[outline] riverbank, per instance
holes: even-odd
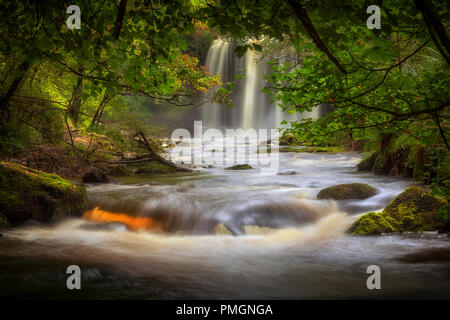
[[[355,170],[361,156],[353,153],[330,154],[280,153],[280,166],[278,172],[263,174],[256,168],[248,170],[225,170],[225,165],[203,168],[197,173],[178,173],[153,176],[123,177],[121,181],[87,186],[90,208],[98,208],[110,213],[125,214],[131,217],[150,217],[166,223],[167,229],[130,231],[118,224],[103,228],[97,222],[71,218],[56,225],[20,228],[6,232],[0,243],[0,268],[10,275],[2,278],[3,288],[0,295],[20,297],[33,294],[59,298],[72,294],[57,285],[65,282],[64,266],[77,263],[82,269],[84,289],[75,296],[86,298],[142,298],[157,299],[180,298],[220,298],[224,299],[255,298],[448,298],[449,289],[445,269],[449,261],[450,243],[447,235],[434,233],[384,235],[380,237],[357,237],[348,235],[346,231],[361,213],[383,209],[396,196],[412,184],[412,180],[372,174]],[[373,186],[380,192],[368,199],[342,201],[316,200],[317,194],[324,188],[336,184],[362,182]],[[383,290],[376,292],[366,289],[367,265],[381,265]],[[241,224],[244,235],[217,234],[214,228],[219,222],[237,230]],[[277,223],[276,228],[251,228],[257,216],[260,223]],[[295,222],[310,216],[316,217],[305,223]],[[21,280],[25,275],[34,274],[33,280]]]

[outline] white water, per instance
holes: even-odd
[[[355,172],[355,165],[360,158],[353,154],[339,154],[331,155],[282,153],[280,157],[280,173],[262,174],[257,170],[233,171],[223,170],[223,166],[201,169],[202,173],[133,178],[132,183],[99,185],[88,187],[90,205],[117,212],[126,212],[143,217],[165,217],[171,228],[165,231],[152,230],[128,231],[120,225],[105,229],[105,225],[78,219],[65,220],[56,225],[20,228],[5,233],[0,242],[1,295],[22,297],[35,295],[58,298],[74,294],[65,289],[66,267],[71,264],[79,265],[83,271],[83,289],[79,294],[84,298],[196,298],[248,299],[275,298],[449,298],[448,259],[450,244],[447,237],[437,235],[365,237],[351,237],[344,232],[357,216],[350,213],[380,209],[409,185],[410,181]],[[380,194],[365,200],[340,202],[314,200],[318,191],[326,186],[350,182],[366,182],[377,188]],[[382,291],[371,291],[366,288],[366,267],[372,264],[380,265],[382,272]],[[218,230],[207,226],[238,221],[247,235],[239,236],[213,234]],[[275,221],[279,228],[265,228]],[[256,218],[263,226],[255,226]]]
[[[235,43],[230,43],[221,39],[215,39],[208,52],[206,62],[206,66],[210,74],[221,74],[223,82],[235,81],[236,84],[232,97],[235,106],[230,109],[216,103],[208,103],[202,106],[202,118],[204,126],[210,128],[241,128],[246,129],[253,128],[257,129],[262,128],[270,129],[283,127],[280,123],[284,120],[288,122],[306,117],[318,117],[318,110],[292,115],[282,111],[275,102],[270,102],[270,98],[268,94],[262,92],[263,88],[269,84],[262,77],[271,71],[265,60],[260,58],[257,53],[248,50],[242,58],[237,57],[234,51]],[[240,74],[243,75],[243,79],[236,81],[234,77]]]
[[[111,184],[88,187],[90,208],[135,218],[151,218],[162,222],[164,227],[130,232],[124,224],[99,223],[79,218],[61,221],[56,225],[18,228],[5,233],[0,241],[0,296],[24,298],[36,297],[59,298],[199,298],[242,299],[375,298],[449,298],[450,286],[448,268],[450,245],[447,237],[433,234],[427,235],[368,237],[353,237],[344,233],[360,213],[382,209],[412,181],[355,172],[355,165],[360,160],[358,155],[347,153],[330,155],[323,154],[281,153],[279,171],[262,175],[258,170],[229,171],[217,164],[210,168],[199,167],[200,173],[167,175],[127,179]],[[275,128],[286,117],[261,91],[264,85],[262,74],[266,72],[265,66],[249,52],[240,60],[232,54],[232,44],[217,39],[209,50],[206,62],[211,73],[220,73],[229,78],[245,65],[245,78],[241,81],[235,94],[236,109],[228,110],[217,104],[209,104],[203,108],[203,119],[208,127]],[[365,200],[339,202],[315,200],[317,193],[323,188],[337,184],[354,182],[368,183],[378,189],[378,194]],[[83,272],[83,290],[71,293],[65,287],[67,265],[79,265]],[[373,264],[380,265],[382,272],[382,291],[368,290],[366,286],[366,267]],[[224,146],[211,143],[209,149],[220,150]],[[239,154],[236,159],[243,162],[245,155]],[[241,236],[222,234],[232,231]],[[216,157],[210,152],[204,153],[206,157]]]

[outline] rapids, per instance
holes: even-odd
[[[0,240],[0,296],[25,298],[141,298],[146,299],[189,298],[249,299],[280,298],[450,298],[450,243],[446,236],[432,233],[416,235],[393,235],[377,237],[352,237],[344,232],[362,212],[381,209],[394,197],[405,189],[412,181],[357,172],[355,167],[360,155],[348,153],[332,154],[280,153],[280,169],[273,174],[262,174],[258,169],[238,171],[224,170],[224,165],[200,168],[199,172],[156,176],[126,177],[114,183],[88,186],[89,206],[84,217],[59,221],[51,225],[31,225],[5,232]],[[381,191],[375,196],[366,200],[339,202],[314,200],[322,188],[335,184],[352,182],[368,183]],[[65,286],[67,265],[79,265],[82,270],[82,290],[68,291]],[[371,264],[380,265],[382,274],[381,290],[368,290],[366,286],[366,269]]]
[[[237,171],[225,170],[226,164],[192,164],[198,172],[147,176],[123,177],[110,184],[88,186],[88,207],[83,217],[63,220],[49,225],[30,224],[4,233],[0,240],[0,296],[22,298],[168,299],[173,298],[263,299],[406,298],[450,298],[450,243],[447,236],[433,233],[374,237],[352,237],[345,232],[361,213],[381,209],[413,182],[409,180],[357,172],[355,167],[361,156],[352,153],[332,154],[278,153],[274,147],[271,153],[280,155],[276,171],[262,171],[258,165],[250,164],[254,169]],[[311,112],[293,116],[283,112],[261,90],[266,84],[262,76],[269,71],[267,64],[249,50],[241,59],[234,54],[234,44],[217,39],[209,49],[205,64],[212,74],[221,73],[224,82],[230,81],[244,69],[244,79],[238,80],[233,96],[234,108],[225,108],[215,103],[206,104],[201,109],[205,128],[277,128],[282,120],[290,121],[303,117],[318,117],[324,111],[321,105]],[[378,194],[366,200],[333,202],[316,200],[317,193],[323,188],[337,184],[354,182],[368,183],[378,189]],[[66,287],[66,267],[77,264],[82,269],[82,290],[69,291]],[[203,141],[203,160],[215,160],[227,145],[219,140]],[[381,266],[381,290],[367,290],[367,268],[371,265]],[[240,153],[222,156],[238,165],[246,163],[250,146],[260,146],[262,141],[240,142],[246,146]],[[189,157],[180,156],[174,161],[187,163]],[[182,141],[189,147],[192,140]]]

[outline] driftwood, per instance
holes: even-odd
[[[140,163],[152,161],[156,161],[163,164],[175,169],[176,171],[181,172],[192,172],[192,170],[187,168],[181,167],[170,161],[162,157],[152,149],[152,148],[142,131],[138,131],[135,135],[140,147],[146,149],[150,154],[139,156],[134,158],[126,159],[111,161],[101,160],[97,160],[97,162],[101,162],[111,164],[127,164]]]

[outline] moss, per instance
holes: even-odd
[[[129,167],[125,165],[120,165],[112,167],[108,171],[108,175],[115,176],[115,177],[128,176],[133,174],[133,170]]]
[[[364,215],[357,220],[352,226],[349,231],[351,234],[366,235],[379,235],[383,233],[395,232],[395,227],[391,224],[393,223],[392,219],[387,219],[383,215],[373,212]]]
[[[393,200],[391,202],[384,210],[384,212],[399,222],[402,231],[425,231],[438,230],[443,228],[445,224],[445,220],[438,214],[440,207],[448,203],[446,200],[439,197],[431,195],[427,189],[421,187],[413,186],[407,189]]]
[[[337,200],[360,199],[365,199],[375,195],[378,191],[374,188],[369,185],[365,184],[357,183],[353,183],[349,184],[343,184],[337,185],[323,189],[317,194],[317,199],[333,199]]]
[[[373,167],[373,173],[381,175],[388,175],[392,167],[388,152],[383,152],[385,153],[377,153],[376,159],[375,159]]]
[[[427,231],[444,230],[446,226],[446,221],[439,214],[439,208],[447,204],[446,200],[430,194],[428,190],[424,188],[414,186],[407,189],[393,200],[381,213],[369,213],[359,218],[348,231],[352,234],[364,235],[369,234],[377,234],[393,232],[416,232]]]
[[[346,151],[343,148],[339,147],[304,147],[300,148],[288,147],[283,147],[285,148],[280,148],[280,152],[286,152],[307,153],[338,153]]]
[[[165,174],[175,172],[177,171],[175,169],[171,167],[158,162],[152,161],[153,162],[148,162],[140,164],[137,164],[131,165],[131,167],[135,174],[145,174],[150,175]]]
[[[29,219],[34,219],[40,221],[48,221],[56,215],[81,215],[86,205],[86,190],[82,187],[78,187],[56,175],[29,168],[18,164],[2,162],[0,166],[0,210],[8,219],[12,223],[20,222]]]
[[[287,147],[282,147],[284,148],[280,148],[279,151],[280,152],[301,152],[300,149],[301,148]]]
[[[120,165],[109,168],[108,174],[115,177],[121,177],[130,176],[134,174],[141,175],[154,175],[172,173],[177,171],[173,168],[164,164],[160,163],[156,161],[151,161],[147,162],[139,163],[124,165]]]
[[[371,171],[373,168],[375,163],[376,157],[377,159],[378,154],[375,150],[368,155],[368,156],[364,158],[358,163],[357,167],[358,171]]]
[[[246,164],[239,164],[229,167],[225,168],[225,170],[244,170],[253,169],[250,165]]]

